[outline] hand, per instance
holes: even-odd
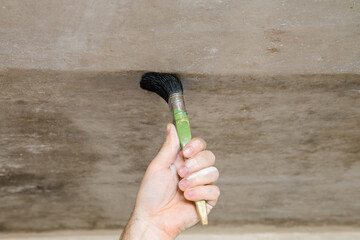
[[[185,147],[183,151],[180,151],[180,145],[174,124],[167,124],[167,136],[165,142],[157,155],[148,166],[139,189],[134,210],[127,226],[125,229],[121,239],[173,239],[182,231],[194,225],[199,221],[194,203],[193,201],[202,200],[206,200],[208,213],[209,213],[216,203],[220,194],[219,188],[213,185],[218,178],[219,174],[218,169],[212,166],[215,162],[215,156],[211,151],[205,150],[207,144],[203,139],[197,138],[192,139]],[[184,157],[189,159],[184,162]]]

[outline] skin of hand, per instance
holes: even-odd
[[[162,147],[157,155],[150,163],[146,171],[140,186],[137,196],[134,210],[124,231],[121,238],[122,240],[149,239],[174,239],[179,233],[196,224],[199,220],[193,200],[194,201],[206,199],[208,214],[215,205],[220,195],[220,191],[218,187],[214,185],[219,176],[219,171],[213,166],[215,162],[215,155],[210,151],[206,150],[206,142],[200,138],[194,138],[180,152],[180,145],[176,129],[173,124],[167,124],[167,137]],[[184,157],[188,159],[185,162]]]

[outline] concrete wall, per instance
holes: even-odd
[[[0,93],[0,157],[1,162],[0,183],[0,226],[6,230],[40,230],[70,228],[107,228],[118,227],[125,224],[131,211],[139,182],[149,162],[156,153],[164,139],[166,122],[172,122],[166,103],[159,97],[139,89],[138,82],[142,73],[85,73],[20,70],[2,72]],[[208,142],[208,146],[217,155],[217,166],[222,174],[218,184],[222,190],[222,196],[210,219],[211,224],[245,224],[302,225],[335,224],[360,226],[360,207],[357,200],[360,196],[360,83],[358,75],[333,75],[259,77],[182,75],[194,136],[203,136]]]
[[[360,3],[355,1],[159,1],[22,1],[1,1],[0,10],[0,230],[35,230],[93,228],[117,228],[125,224],[131,211],[138,185],[147,166],[164,139],[166,122],[172,122],[166,105],[159,97],[141,90],[138,85],[141,74],[146,70],[178,72],[182,78],[194,135],[204,137],[216,155],[221,176],[219,183],[223,194],[210,219],[210,224],[267,224],[279,226],[310,225],[339,225],[360,226],[360,134]]]

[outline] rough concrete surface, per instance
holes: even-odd
[[[235,74],[254,73],[271,74],[360,73],[360,0],[304,0],[300,1],[282,0],[179,0],[173,1],[159,0],[143,1],[109,0],[96,1],[82,0],[26,0],[0,0],[0,69],[13,68],[24,68],[70,70],[124,71],[137,70],[165,71],[202,74]]]
[[[165,124],[172,121],[166,103],[154,94],[141,90],[138,85],[142,72],[113,73],[109,72],[73,72],[24,70],[12,69],[0,73],[0,230],[29,230],[113,228],[124,226],[130,214],[139,183],[148,163],[156,153],[165,137]],[[300,75],[265,77],[246,76],[179,75],[183,82],[193,135],[202,137],[208,141],[208,148],[215,153],[221,177],[218,183],[223,193],[217,206],[210,216],[210,224],[265,224],[286,226],[335,224],[354,226],[360,226],[360,92],[360,75]]]

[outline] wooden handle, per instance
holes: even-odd
[[[205,200],[200,200],[195,202],[197,213],[200,219],[202,225],[208,225],[207,211],[206,202]]]

